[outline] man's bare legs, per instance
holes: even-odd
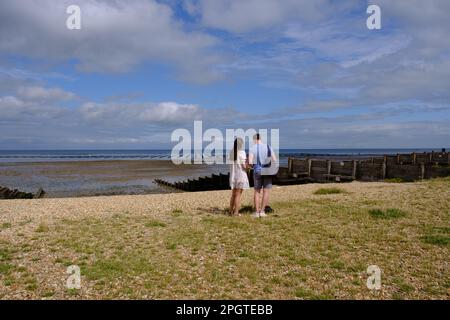
[[[270,189],[263,189],[262,207],[262,210],[264,210],[267,205],[268,207],[269,201]]]
[[[259,213],[261,210],[261,189],[255,189],[254,192],[254,202],[255,212]]]

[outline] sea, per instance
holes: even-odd
[[[67,161],[84,161],[107,160],[170,160],[171,156],[171,150],[0,150],[0,162],[44,162]],[[420,148],[410,149],[404,148],[392,149],[357,148],[337,149],[280,149],[279,154],[281,161],[290,157],[311,157],[316,156],[323,157],[327,156],[338,157],[367,157],[388,154],[441,151],[441,148]]]

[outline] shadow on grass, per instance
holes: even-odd
[[[212,214],[217,215],[229,215],[229,213],[230,209],[228,207],[223,209],[218,207],[211,207],[209,208],[197,208],[200,212]],[[242,214],[246,214],[253,213],[253,206],[249,205],[245,205],[241,207],[242,208],[238,211]]]
[[[249,205],[244,205],[246,206],[242,206],[240,210],[239,211],[239,212],[244,214],[249,213],[253,213],[253,206]]]

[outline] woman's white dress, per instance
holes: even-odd
[[[242,168],[242,165],[246,163],[246,155],[245,151],[241,150],[237,152],[237,160],[232,163],[230,167],[230,185],[231,189],[248,189],[249,187],[249,183],[247,174],[246,170]]]

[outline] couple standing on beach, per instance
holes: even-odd
[[[269,167],[272,161],[276,163],[277,159],[271,147],[261,141],[260,133],[253,135],[253,145],[249,151],[249,157],[247,158],[245,150],[243,150],[243,139],[239,138],[235,138],[233,150],[230,153],[231,166],[230,171],[230,185],[232,192],[230,203],[230,215],[240,215],[239,212],[243,190],[249,188],[249,182],[247,172],[247,168],[253,168],[254,194],[254,210],[253,217],[262,217],[266,216],[266,212],[273,212],[269,205],[269,197],[272,186],[272,181],[273,175],[266,172],[265,168]]]

